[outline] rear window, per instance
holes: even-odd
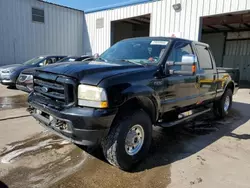
[[[198,51],[198,56],[199,64],[201,69],[211,69],[213,68],[211,58],[210,53],[207,47],[202,45],[196,45],[197,53]]]

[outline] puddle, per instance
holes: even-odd
[[[232,122],[233,121],[235,121],[241,119],[241,115],[240,114],[237,110],[233,109],[232,110],[228,116],[224,119],[220,120],[216,119],[211,112],[206,114],[205,116],[202,116],[184,125],[183,130],[187,132],[188,133],[198,136],[201,135],[199,136],[205,135],[212,134],[215,132],[219,131],[227,126],[228,126],[229,129]]]
[[[28,106],[27,100],[27,96],[29,95],[17,95],[15,96],[10,96],[4,97],[0,97],[0,110],[11,109],[26,107]]]
[[[107,188],[113,187],[126,188],[138,188],[136,187],[149,188],[153,187],[156,188],[164,188],[171,183],[171,163],[170,156],[174,154],[168,151],[168,145],[164,144],[165,143],[172,138],[166,137],[166,134],[160,134],[163,132],[159,131],[160,132],[154,132],[154,140],[155,140],[152,144],[151,150],[148,155],[148,157],[139,164],[135,166],[133,172],[126,172],[119,169],[107,163],[104,158],[102,154],[100,149],[89,155],[83,166],[80,170],[50,186],[52,188],[72,188],[79,187],[100,188],[98,187]]]
[[[42,141],[35,145],[27,147],[23,147],[23,145],[19,144],[13,147],[12,145],[12,151],[5,150],[5,154],[2,154],[3,157],[2,157],[0,162],[3,163],[7,164],[8,163],[12,163],[15,159],[16,158],[27,153],[34,152],[35,152],[40,149],[40,150],[45,149],[49,149],[53,148],[53,144],[55,146],[56,143],[57,147],[57,148],[64,145],[69,144],[69,142],[64,140],[59,142],[58,140],[54,140],[50,138],[51,139],[49,139]],[[16,148],[20,146],[22,146],[22,148],[14,150]]]
[[[73,173],[82,166],[86,158],[86,153],[74,145],[67,141],[49,133],[42,133],[36,136],[22,141],[10,144],[0,152],[0,179],[4,182],[10,187],[45,187]]]
[[[0,153],[0,163],[2,163],[6,164],[14,162],[16,158],[18,158],[22,156],[27,156],[30,154],[34,155],[35,154],[47,149],[59,149],[66,145],[70,144],[70,142],[63,139],[55,135],[53,135],[49,133],[41,133],[42,137],[39,136],[39,135],[23,141],[12,143],[8,145],[4,148],[2,150]]]
[[[211,114],[203,118],[196,119],[194,128],[192,122],[187,123],[183,125],[171,128],[160,128],[158,127],[154,128],[152,145],[148,157],[135,167],[134,171],[129,173],[119,170],[119,169],[108,164],[103,157],[97,156],[99,159],[92,157],[88,158],[82,169],[50,186],[52,187],[61,188],[86,187],[95,188],[104,187],[102,188],[117,187],[121,188],[129,187],[134,188],[138,187],[147,188],[153,187],[160,188],[166,188],[171,182],[171,167],[174,163],[176,161],[184,159],[196,153],[212,143],[212,142],[221,137],[222,133],[226,130],[230,130],[230,124],[235,120],[232,114],[227,121],[218,121],[213,118]],[[199,156],[199,159],[203,164],[205,159]],[[197,182],[200,183],[202,179],[198,179]]]
[[[183,128],[185,129],[184,130],[188,131],[190,133],[197,135],[205,135],[215,132],[219,130],[218,123],[214,121],[209,120],[207,121],[198,121],[191,123]]]
[[[138,187],[147,188],[153,187],[158,188],[166,188],[171,182],[171,167],[177,161],[185,159],[195,154],[213,143],[229,132],[242,124],[239,120],[239,114],[233,112],[227,119],[219,121],[212,119],[208,116],[196,120],[196,125],[192,128],[192,123],[188,123],[183,126],[165,129],[158,127],[154,128],[152,145],[149,153],[146,159],[136,166],[134,168],[133,172],[125,172],[107,163],[100,151],[89,155],[74,145],[53,135],[38,136],[18,142],[12,143],[0,152],[0,162],[2,162],[0,168],[0,179],[11,187],[42,187],[63,188],[84,187],[97,188],[101,187],[104,188],[117,187],[121,188],[125,187],[136,188]],[[201,156],[196,156],[202,166],[207,161]],[[202,179],[198,179],[190,183],[200,183]],[[8,169],[11,165],[12,169]]]
[[[157,167],[152,169],[136,172],[128,173],[130,172],[125,172],[117,168],[112,166],[101,160],[91,157],[89,157],[86,161],[82,169],[60,181],[52,185],[51,188],[70,188],[81,187],[100,188],[98,187],[107,188],[114,187],[125,188],[129,187],[130,188],[135,188],[140,187],[145,188],[149,188],[153,187],[158,188],[165,188],[171,182],[171,178],[170,169],[171,165]]]

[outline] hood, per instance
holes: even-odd
[[[8,65],[2,66],[1,65],[0,70],[5,69],[13,69],[24,65],[20,64],[10,64],[12,65]]]
[[[23,70],[21,73],[24,74],[28,74],[32,75],[35,71],[37,68],[35,67],[36,68],[31,68]]]
[[[144,66],[128,64],[122,66],[118,64],[112,63],[93,61],[89,61],[91,62],[74,62],[59,64],[59,63],[43,67],[44,68],[39,68],[36,70],[53,73],[55,74],[68,76],[76,79],[81,83],[85,84],[96,85],[105,78],[129,72],[138,71],[145,68]]]

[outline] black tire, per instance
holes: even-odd
[[[214,110],[214,115],[218,118],[223,118],[227,116],[232,106],[232,91],[231,89],[227,89],[223,95],[220,99],[220,100],[215,102],[214,105],[214,107],[213,112]],[[229,106],[226,111],[224,108],[224,105],[226,101],[227,97],[229,97]]]
[[[112,126],[110,131],[106,138],[102,142],[102,146],[104,155],[108,162],[117,167],[123,170],[130,171],[133,166],[147,156],[151,144],[152,136],[152,123],[150,118],[147,113],[142,110],[138,110],[133,113],[131,113],[125,116],[121,116]],[[132,156],[128,154],[125,148],[125,142],[127,134],[134,125],[139,125],[143,128],[144,134],[144,141],[142,146],[140,150],[136,154]]]

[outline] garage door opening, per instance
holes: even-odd
[[[140,16],[111,22],[111,43],[112,45],[117,42],[124,39],[128,38],[139,37],[149,36],[150,30],[150,14],[145,15],[141,16]]]
[[[216,60],[217,66],[233,68],[239,68],[240,72],[240,78],[241,84],[250,84],[250,12],[236,12],[228,14],[211,16],[202,18],[202,24],[201,28],[202,28],[200,39],[201,41],[209,44]]]

